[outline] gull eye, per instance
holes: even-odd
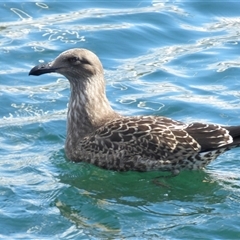
[[[81,58],[81,59],[78,57],[72,57],[68,59],[70,63],[75,64],[79,63],[84,64],[89,64],[89,61],[84,58]]]
[[[78,57],[71,57],[70,59],[69,57],[69,62],[74,63],[78,62],[79,61],[80,61]]]

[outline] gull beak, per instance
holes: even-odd
[[[34,67],[30,70],[29,75],[39,76],[40,75],[48,73],[57,72],[55,71],[59,68],[53,68],[51,63],[46,63],[48,64],[40,64]]]

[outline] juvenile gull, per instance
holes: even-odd
[[[88,50],[75,48],[66,51],[62,53],[53,61],[47,64],[43,64],[33,67],[28,74],[38,76],[47,73],[55,72],[63,75],[69,80],[71,89],[71,94],[68,107],[67,122],[67,134],[65,146],[65,150],[67,157],[71,160],[76,162],[85,161],[100,167],[113,170],[122,171],[132,170],[137,171],[148,171],[153,170],[166,171],[170,171],[174,174],[178,174],[181,170],[188,169],[192,170],[201,169],[224,152],[233,148],[240,146],[240,126],[222,126],[215,124],[195,123],[187,124],[164,117],[160,116],[122,116],[114,111],[111,107],[106,97],[103,69],[102,65],[99,59],[95,54]]]

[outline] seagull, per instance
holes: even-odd
[[[84,161],[105,169],[119,171],[168,171],[177,176],[182,170],[195,170],[202,169],[221,154],[233,148],[240,146],[240,126],[223,126],[216,124],[209,124],[198,122],[194,122],[189,124],[178,121],[162,116],[123,116],[113,110],[106,96],[105,88],[104,73],[102,65],[98,57],[92,52],[86,49],[78,48],[74,48],[63,52],[54,60],[46,64],[41,64],[34,67],[30,70],[29,75],[37,76],[49,73],[58,73],[66,77],[70,84],[70,97],[68,106],[67,121],[67,132],[65,146],[65,151],[67,158],[75,162],[79,162]]]

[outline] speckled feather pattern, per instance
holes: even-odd
[[[232,143],[232,138],[226,129],[218,125],[213,125],[197,123],[193,123],[189,125],[163,117],[145,116],[140,117],[125,117],[119,118],[107,123],[102,127],[98,129],[92,134],[78,142],[78,146],[82,146],[73,153],[72,158],[76,161],[84,160],[100,167],[113,170],[124,171],[130,170],[143,171],[159,170],[177,172],[186,169],[194,170],[203,168],[222,153],[229,149],[225,147],[221,148],[222,145],[227,145]],[[211,130],[211,135],[209,138],[208,148],[216,150],[206,150],[204,153],[200,144],[196,140],[199,134],[203,134]],[[189,132],[194,133],[192,137]],[[212,138],[214,134],[217,138]]]
[[[126,171],[130,170],[141,171],[161,170],[170,171],[175,174],[179,173],[182,169],[189,169],[191,170],[200,169],[204,167],[224,152],[240,145],[240,126],[222,126],[215,124],[195,123],[187,124],[164,117],[150,116],[141,116],[131,117],[121,116],[112,109],[106,97],[103,69],[101,62],[95,54],[88,50],[84,49],[71,49],[61,53],[52,63],[36,66],[30,71],[30,75],[39,75],[52,72],[56,72],[62,74],[69,80],[71,88],[71,94],[69,102],[67,119],[68,123],[67,128],[67,135],[65,147],[66,154],[68,158],[76,162],[85,161],[103,168],[120,171]]]

